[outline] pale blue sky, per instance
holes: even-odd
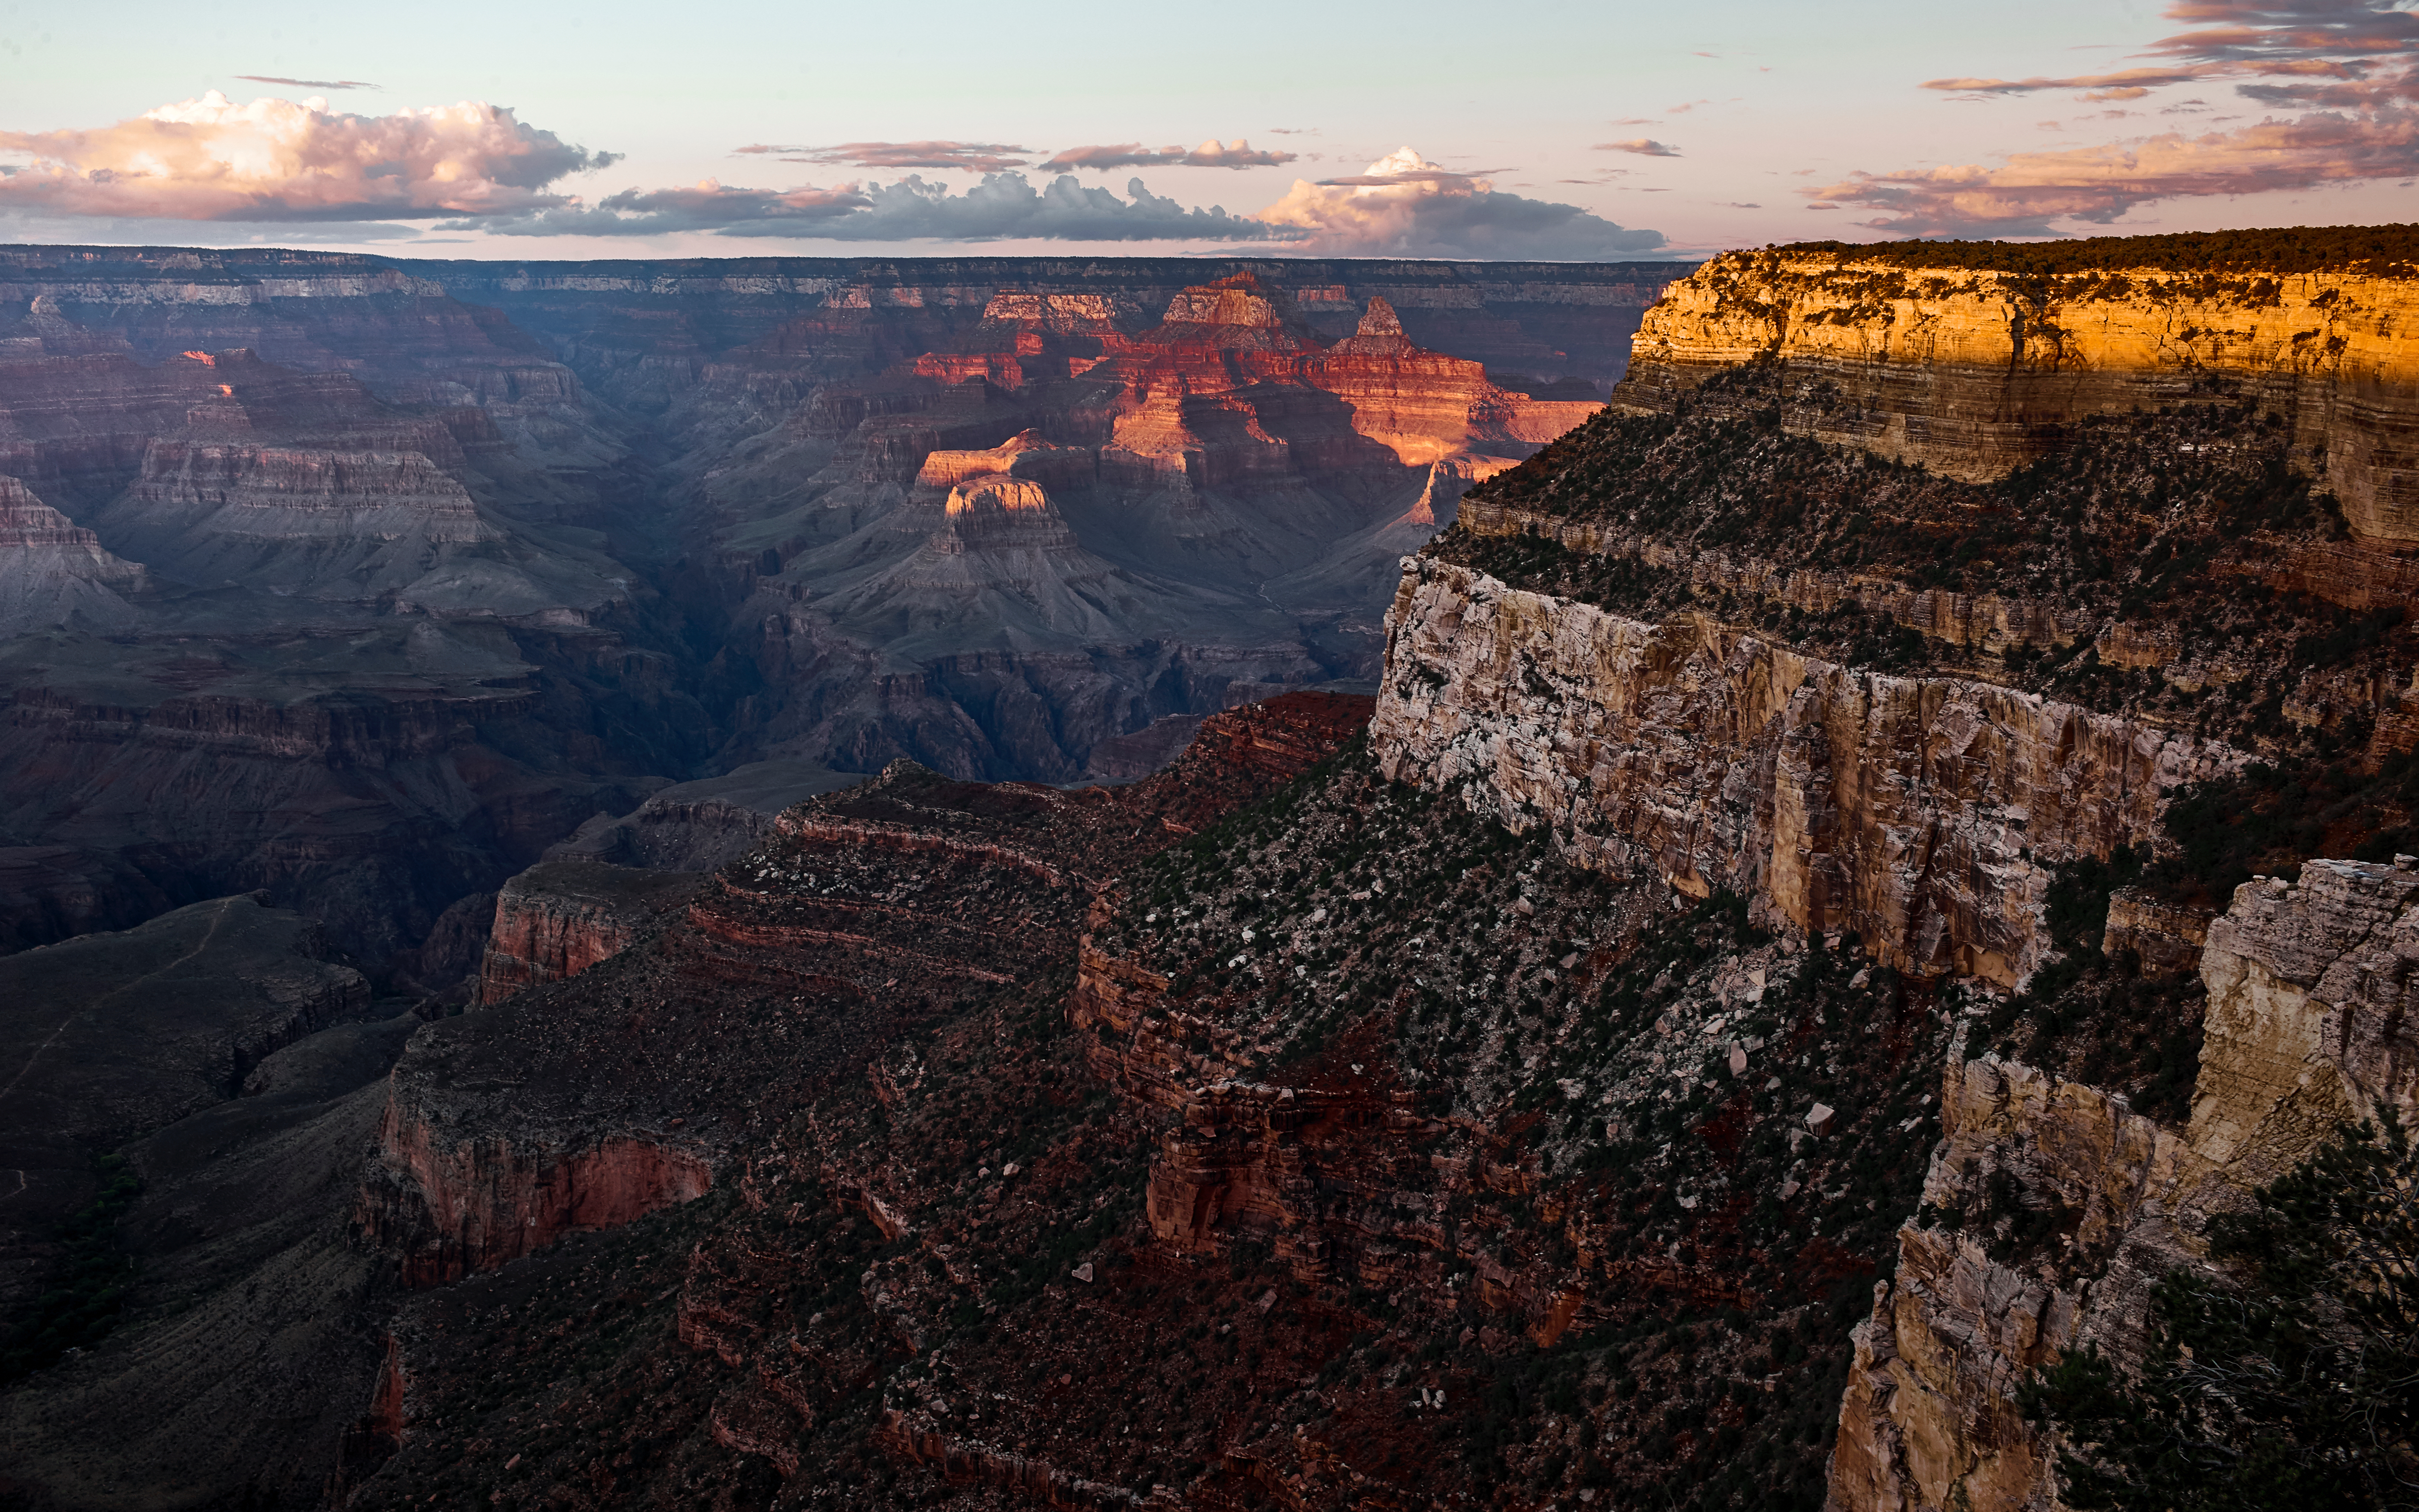
[[[623,161],[551,186],[586,198],[715,180],[761,190],[896,180],[901,172],[734,157],[738,146],[946,139],[1022,146],[1040,157],[1082,145],[1193,145],[1211,136],[1302,155],[1293,164],[1239,170],[1156,165],[1137,172],[1155,195],[1248,216],[1283,198],[1295,179],[1350,174],[1404,145],[1443,168],[1487,175],[1500,193],[1569,204],[1689,251],[1832,235],[1868,240],[1867,207],[1810,210],[1805,191],[1867,173],[1999,162],[2007,154],[2098,146],[2178,128],[2219,131],[2269,114],[2206,80],[2119,102],[2080,100],[2074,89],[1964,100],[1919,85],[1946,76],[2066,76],[2129,67],[2145,45],[2181,28],[2138,0],[1987,8],[1872,0],[1855,4],[1407,4],[1046,5],[1017,8],[932,0],[911,7],[726,3],[677,8],[610,3],[547,10],[432,0],[407,8],[265,0],[210,8],[149,0],[78,8],[0,0],[0,133],[96,131],[215,87],[238,101],[314,91],[243,82],[242,73],[374,82],[379,88],[325,92],[331,110],[372,115],[472,100],[512,107],[521,123]],[[518,237],[428,230],[434,218],[250,225],[11,211],[0,178],[0,234],[23,239],[235,240],[517,256],[949,250],[947,244],[709,235]],[[2169,198],[2135,206],[2109,230],[2412,218],[2411,190],[2371,175],[2347,187]],[[1594,144],[1644,137],[1678,156],[1596,150]],[[1081,177],[1122,194],[1132,170]],[[985,250],[1061,250],[1065,245],[1020,239]],[[1201,243],[1119,244],[1119,251],[1181,251]],[[2163,120],[2157,110],[2190,99],[2206,106]],[[962,190],[975,174],[919,170]]]

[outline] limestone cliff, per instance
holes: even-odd
[[[2199,969],[2209,993],[2208,1032],[2188,1130],[2164,1128],[2093,1088],[1990,1057],[1969,1062],[1952,1052],[1943,1084],[1943,1143],[1934,1156],[1918,1218],[1902,1230],[1897,1278],[1877,1289],[1873,1317],[1859,1328],[1832,1473],[1833,1506],[1858,1512],[1970,1506],[1980,1512],[2057,1506],[2051,1448],[2013,1408],[2013,1387],[2069,1345],[2093,1344],[2123,1360],[2139,1352],[2154,1283],[2204,1255],[2203,1226],[2313,1151],[2342,1119],[2371,1117],[2389,1106],[2407,1116],[2419,1093],[2419,1038],[2411,1030],[2411,964],[2419,955],[2419,873],[2407,857],[2394,865],[2313,860],[2297,885],[2264,877],[2240,887],[2228,911],[2211,925]]]
[[[2419,543],[2419,280],[2351,270],[2226,275],[2125,267],[2056,277],[1923,265],[1915,255],[1860,256],[1856,250],[1782,249],[1725,254],[1672,285],[1643,319],[1616,404],[1655,409],[1713,374],[1761,360],[1778,361],[1808,382],[1792,413],[1800,428],[1964,478],[1996,477],[2049,450],[2062,426],[2087,414],[2151,408],[2207,395],[2211,378],[2240,379],[2291,417],[2300,445],[2325,457],[2325,471],[2357,536],[2396,550]]]
[[[2226,771],[2241,759],[2223,746],[1975,680],[1860,672],[1700,614],[1654,625],[1514,588],[1448,563],[1411,560],[1388,621],[1388,662],[1371,741],[1388,776],[1464,797],[1517,830],[1545,824],[1577,863],[1609,872],[1650,871],[1698,898],[1720,887],[1761,901],[1798,929],[1856,932],[1885,961],[1928,974],[1949,972],[2012,985],[2042,959],[2037,915],[2055,863],[2147,841],[2156,833],[2163,796],[2180,784]]]

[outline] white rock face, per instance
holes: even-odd
[[[1965,1505],[1980,1509],[2055,1507],[2049,1448],[2013,1408],[2013,1386],[2068,1345],[2091,1344],[2123,1360],[2139,1352],[2154,1289],[2165,1274],[2206,1256],[2205,1224],[2309,1154],[2341,1120],[2419,1104],[2419,868],[2314,859],[2294,887],[2259,880],[2238,887],[2228,912],[2211,923],[2200,964],[2210,1001],[2190,1128],[2180,1133],[2135,1114],[2107,1094],[2012,1063],[1951,1056],[1940,1103],[1945,1142],[1933,1160],[1922,1200],[1934,1213],[1976,1212],[1996,1175],[2068,1216],[2070,1234],[2049,1253],[1996,1262],[1972,1223],[1903,1227],[1896,1282],[1859,1328],[1831,1474],[1831,1505],[1853,1512]]]
[[[1413,557],[1388,616],[1387,667],[1370,738],[1388,777],[1450,792],[1518,831],[1544,823],[1574,863],[1610,872],[1649,869],[1694,897],[1730,887],[1810,931],[1855,931],[1890,964],[2015,983],[2039,962],[2039,910],[2056,863],[2149,839],[2172,788],[2231,769],[2244,759],[2229,748],[1974,680],[1872,674],[1809,657],[1700,615],[1655,625],[1510,586],[1464,567]]]

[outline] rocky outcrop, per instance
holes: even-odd
[[[2394,550],[2419,544],[2419,280],[2350,271],[2212,274],[2133,268],[2045,277],[1858,257],[1852,249],[1727,253],[1672,285],[1643,319],[1616,404],[1653,409],[1714,373],[1755,361],[1777,360],[1808,383],[1791,424],[1963,478],[1998,477],[2054,445],[2059,426],[2082,416],[2206,397],[2212,378],[2248,385],[2292,416],[2302,446],[2317,454],[2357,536]]]
[[[701,889],[692,877],[570,858],[541,864],[504,889],[481,1010],[434,1023],[416,1038],[390,1078],[377,1156],[360,1192],[355,1222],[415,1286],[439,1284],[531,1254],[574,1229],[614,1227],[709,1191],[740,1126],[803,1116],[839,1072],[859,1073],[892,1027],[963,993],[992,994],[1064,960],[1095,873],[1139,848],[1155,848],[1302,770],[1366,719],[1367,702],[1302,693],[1216,719],[1219,736],[1172,772],[1131,787],[1076,792],[955,783],[902,762],[871,781],[820,795],[786,811],[763,843]],[[745,1437],[745,1412],[725,1426]]]
[[[647,923],[691,892],[701,879],[692,872],[639,870],[582,856],[547,860],[510,879],[497,895],[492,930],[479,967],[478,1001],[489,1005],[527,987],[571,977],[624,949]]]
[[[121,629],[140,618],[126,595],[139,594],[146,585],[146,568],[105,550],[93,532],[79,527],[42,501],[18,479],[0,474],[0,637],[51,629]]]
[[[2165,974],[2198,970],[2210,921],[2208,913],[2152,898],[2137,887],[2121,887],[2111,893],[2101,947],[2111,958],[2130,950],[2145,972]]]
[[[2225,748],[1981,682],[1855,672],[1699,614],[1655,625],[1520,590],[1445,563],[1410,560],[1388,625],[1388,662],[1371,742],[1390,777],[1453,793],[1516,829],[1544,824],[1578,863],[1608,871],[1648,870],[1699,898],[1721,887],[1760,901],[1801,930],[1855,932],[1885,961],[1917,972],[1968,974],[2012,985],[2041,959],[2037,914],[2056,863],[2148,841],[2156,831],[2164,795],[2179,784],[2229,770],[2241,758]]]
[[[2242,1171],[2246,1181],[2267,1180],[2288,1168],[2344,1119],[2372,1119],[2389,1107],[2410,1123],[2419,1093],[2419,1026],[2413,1026],[2412,964],[2419,961],[2419,872],[2406,856],[2392,865],[2319,859],[2304,864],[2298,884],[2264,877],[2237,889],[2231,908],[2210,925],[2201,970],[2209,994],[2205,1043],[2191,1119],[2192,1143],[2211,1159]]]
[[[391,1100],[378,1130],[378,1170],[356,1216],[364,1237],[394,1253],[406,1286],[434,1286],[507,1262],[544,1247],[574,1230],[618,1227],[669,1205],[694,1200],[713,1186],[712,1166],[701,1154],[671,1145],[622,1136],[608,1136],[586,1148],[533,1150],[493,1137],[451,1138],[409,1101]],[[383,1199],[400,1184],[420,1201],[405,1204]]]
[[[2264,877],[2238,887],[2229,910],[2210,924],[2199,967],[2210,1002],[2190,1126],[2180,1132],[2136,1115],[2104,1093],[2011,1063],[1951,1055],[1943,1086],[1943,1143],[1934,1156],[1920,1216],[1902,1230],[1899,1272],[1859,1330],[1832,1470],[1831,1504],[1857,1512],[1971,1506],[1979,1512],[2057,1507],[2052,1450],[2013,1408],[2014,1387],[2068,1346],[2092,1344],[2124,1361],[2139,1356],[2154,1286],[2172,1270],[2201,1263],[2204,1225],[2309,1154],[2342,1120],[2409,1112],[2419,1098],[2419,1038],[2411,1032],[2411,964],[2419,953],[2419,868],[2315,859],[2296,885]]]

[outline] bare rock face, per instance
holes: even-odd
[[[0,636],[63,628],[122,629],[139,617],[127,596],[140,594],[146,586],[146,568],[105,550],[93,532],[79,527],[40,500],[17,478],[0,475]]]
[[[2210,924],[2199,968],[2210,996],[2205,1040],[2189,1129],[2165,1128],[2094,1089],[1993,1057],[1969,1062],[1952,1052],[1943,1086],[1943,1131],[1918,1220],[1902,1229],[1900,1271],[1859,1332],[1832,1472],[1832,1505],[1851,1509],[2057,1507],[2052,1452],[2012,1409],[2012,1387],[2068,1345],[2092,1344],[2124,1361],[2139,1354],[2155,1284],[2205,1257],[2204,1225],[2310,1154],[2339,1123],[2419,1102],[2419,1045],[2411,1035],[2411,964],[2419,954],[2419,869],[2319,859],[2305,864],[2299,886],[2263,877],[2238,888],[2229,910]],[[2014,1224],[2046,1213],[2053,1237],[2025,1252],[2010,1244]]]
[[[497,895],[493,930],[479,969],[479,1001],[491,1004],[528,986],[567,979],[623,950],[643,924],[693,890],[701,878],[694,873],[639,870],[580,856],[546,861],[512,878]]]
[[[1831,401],[1805,406],[1798,422],[1813,433],[1971,479],[1995,477],[2042,453],[2059,424],[2084,415],[2186,400],[2204,374],[2231,375],[2256,386],[2293,415],[2303,446],[2325,451],[2327,473],[2357,536],[2396,550],[2419,541],[2419,350],[2411,333],[2419,306],[2419,282],[2343,271],[2221,277],[2144,269],[2049,279],[1950,268],[1932,270],[1823,253],[1763,251],[1725,254],[1673,285],[1643,320],[1617,404],[1655,409],[1714,372],[1767,357],[1837,391]]]
[[[2121,1243],[2143,1243],[2138,1227],[2157,1228],[2162,1257],[2180,1258],[2168,1226],[2167,1204],[2209,1180],[2209,1167],[2176,1135],[2088,1088],[1991,1058],[1967,1062],[1952,1052],[1942,1092],[1943,1139],[1925,1188],[1926,1211],[1949,1217],[1903,1228],[1896,1279],[1877,1285],[1873,1315],[1859,1327],[1831,1471],[1831,1504],[1903,1512],[1964,1504],[2002,1512],[2055,1506],[2050,1476],[2055,1457],[2016,1407],[2016,1387],[2082,1335],[2086,1312],[2099,1301],[2093,1283]],[[1994,1185],[2022,1189],[2030,1204],[2055,1208],[2061,1219],[2050,1264],[2018,1266],[1994,1257],[2000,1221],[1984,1196]]]
[[[591,1147],[563,1151],[524,1150],[501,1140],[449,1140],[423,1110],[405,1101],[392,1101],[379,1127],[380,1179],[406,1181],[425,1205],[426,1228],[396,1232],[392,1207],[365,1201],[358,1219],[370,1239],[402,1251],[399,1261],[405,1285],[429,1286],[506,1263],[580,1229],[619,1227],[666,1206],[695,1199],[712,1187],[712,1166],[700,1154],[644,1139],[608,1135]]]
[[[2256,1182],[2280,1175],[2346,1119],[2373,1118],[2388,1106],[2409,1120],[2419,1088],[2419,1041],[2411,1023],[2411,965],[2419,959],[2419,872],[2400,865],[2319,860],[2305,864],[2298,886],[2270,877],[2238,887],[2231,909],[2211,923],[2200,970],[2209,992],[2206,1041],[2191,1117],[2192,1142],[2211,1159],[2243,1168]]]
[[[1656,626],[1504,585],[1449,563],[1410,560],[1389,623],[1389,661],[1371,741],[1390,777],[1452,792],[1517,829],[1546,823],[1579,863],[1610,872],[1647,867],[1695,897],[1723,887],[1763,902],[1799,929],[1857,932],[1885,961],[1924,973],[1955,972],[2012,985],[2040,960],[2037,913],[2055,862],[2143,841],[2155,832],[2164,795],[2179,784],[2228,769],[2241,759],[2225,748],[1980,682],[1857,673],[1699,616]]]

